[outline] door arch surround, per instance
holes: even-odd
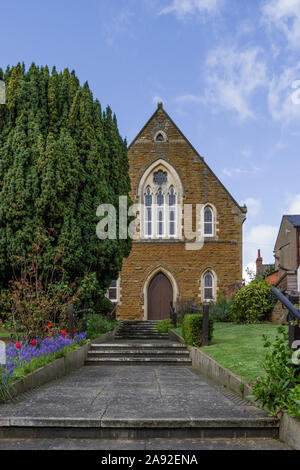
[[[143,306],[143,313],[144,311],[143,319],[144,321],[148,320],[148,296],[149,286],[153,278],[160,272],[165,275],[168,279],[172,287],[173,305],[175,305],[178,298],[180,294],[177,282],[172,272],[163,266],[159,265],[151,271],[148,274],[145,279],[142,289],[142,296],[144,301]]]

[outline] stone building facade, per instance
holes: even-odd
[[[167,318],[170,313],[170,302],[174,307],[179,300],[192,299],[199,303],[213,299],[231,285],[242,282],[242,225],[245,219],[246,207],[240,207],[216,176],[174,123],[159,103],[158,108],[128,148],[131,184],[131,199],[136,204],[141,204],[139,212],[139,232],[134,239],[132,250],[128,258],[123,260],[123,266],[118,281],[114,283],[113,294],[117,303],[117,319],[128,320],[145,320]]]

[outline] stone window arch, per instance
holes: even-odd
[[[176,200],[177,200],[174,186],[169,187],[168,200],[168,216],[169,221],[168,226],[168,230],[169,236],[174,237],[176,236],[176,218],[177,220],[176,213]]]
[[[152,224],[153,218],[153,197],[151,188],[148,186],[146,189],[144,197],[144,235],[147,237],[151,237],[153,233],[153,222]]]
[[[202,224],[202,229],[204,237],[214,237],[216,234],[216,210],[214,206],[213,205],[209,203],[209,204],[205,205],[203,209],[202,216],[203,223]]]
[[[168,140],[167,135],[164,131],[160,130],[156,132],[154,136],[154,142],[167,142]]]
[[[205,270],[202,275],[201,278],[201,297],[203,302],[207,302],[216,300],[217,284],[217,278],[216,274],[213,270],[209,268],[209,269]]]
[[[148,167],[142,176],[138,188],[137,197],[140,201],[140,219],[141,223],[140,232],[140,237],[153,239],[162,238],[182,238],[181,215],[181,211],[183,196],[183,187],[180,179],[175,169],[167,162],[162,159],[160,159]],[[149,203],[151,196],[151,205]]]

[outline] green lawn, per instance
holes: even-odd
[[[218,362],[223,365],[237,375],[249,382],[254,382],[258,376],[263,374],[263,370],[262,365],[266,351],[263,345],[262,334],[268,335],[272,342],[277,333],[277,329],[278,325],[269,324],[239,325],[231,323],[222,323],[216,322],[214,325],[214,331],[212,345],[201,348],[205,353],[212,357]],[[180,328],[175,330],[181,335]]]
[[[10,336],[10,335],[7,331],[3,330],[0,329],[0,339],[2,338],[6,338]]]

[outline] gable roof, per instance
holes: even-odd
[[[300,227],[300,215],[284,215],[283,217],[287,219],[294,227]]]
[[[214,176],[218,182],[229,196],[242,213],[247,214],[247,209],[246,205],[240,206],[230,193],[215,174],[204,160],[204,157],[201,156],[195,148],[186,137],[179,128],[168,114],[163,107],[163,103],[160,102],[157,104],[157,108],[133,140],[128,147],[128,151],[135,142],[154,117],[158,112],[159,110],[163,111],[163,112],[180,134],[182,137],[192,149],[198,157],[206,166],[209,170]]]

